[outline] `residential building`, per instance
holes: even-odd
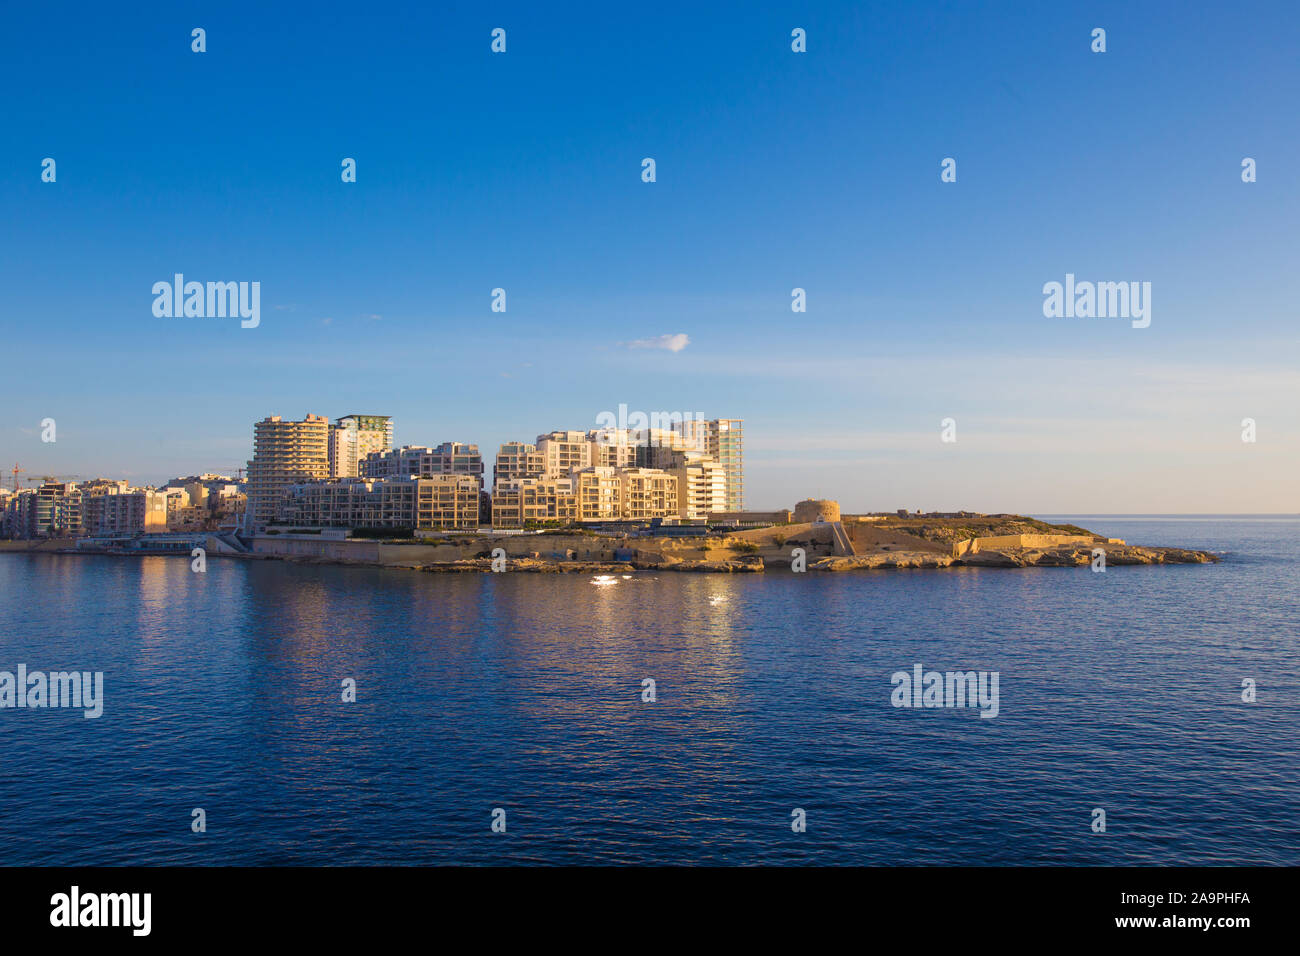
[[[585,435],[591,448],[590,453],[592,466],[601,467],[626,468],[637,465],[638,438],[636,433],[628,429],[612,428],[589,430]]]
[[[717,419],[709,422],[709,429],[707,453],[721,464],[726,474],[726,496],[727,510],[740,511],[744,510],[744,442],[743,419]]]
[[[577,503],[576,520],[581,522],[618,520],[621,515],[620,479],[613,468],[603,467],[588,467],[571,472]]]
[[[577,501],[572,478],[523,477],[502,479],[494,483],[491,501],[491,525],[500,528],[522,527],[531,523],[551,523],[566,524],[577,520]]]
[[[11,493],[6,500],[4,518],[4,537],[12,539],[28,539],[36,537],[36,489],[19,489]]]
[[[707,519],[710,514],[732,510],[726,507],[727,493],[727,477],[722,465],[710,456],[693,453],[684,453],[680,464],[670,469],[678,482],[679,516],[686,519],[702,518]]]
[[[80,488],[84,497],[108,493],[125,493],[130,490],[130,483],[125,479],[115,479],[97,478],[80,484]]]
[[[457,442],[445,442],[435,448],[413,445],[368,454],[360,463],[360,477],[383,479],[439,475],[444,474],[474,476],[481,490],[483,484],[484,466],[477,444]]]
[[[247,477],[248,501],[244,526],[251,531],[261,529],[275,514],[283,491],[287,486],[307,481],[323,480],[329,478],[329,422],[324,416],[308,414],[302,421],[283,420],[280,416],[270,416],[255,424],[253,459],[248,462]]]
[[[213,473],[202,473],[204,474],[179,477],[174,478],[167,483],[167,487],[183,487],[195,484],[202,485],[210,489],[226,485],[238,483],[236,479],[230,476]]]
[[[46,480],[35,489],[33,500],[22,503],[23,510],[20,537],[31,538],[53,538],[73,536],[82,533],[82,494],[75,483]]]
[[[166,492],[149,489],[135,489],[120,492],[108,491],[88,496],[84,500],[84,525],[86,534],[142,533],[165,532],[168,528],[168,502],[169,496]]]
[[[499,483],[517,478],[540,478],[546,474],[545,455],[537,450],[536,445],[519,442],[509,442],[501,445],[496,457],[493,474],[493,486],[494,492]]]
[[[391,416],[367,415],[349,415],[338,419],[330,428],[328,454],[330,478],[360,477],[360,463],[373,453],[380,453],[392,449],[393,425]]]
[[[536,447],[543,457],[547,477],[557,478],[569,476],[575,470],[592,467],[592,443],[584,431],[554,431],[537,437]]]
[[[470,530],[478,527],[480,515],[480,491],[478,478],[472,475],[441,474],[423,477],[410,476],[387,479],[354,478],[292,484],[285,487],[275,524],[314,528],[319,527]]]
[[[206,485],[195,482],[180,487],[169,485],[157,490],[166,498],[166,526],[169,531],[188,532],[214,529],[216,523],[207,504],[208,490]]]
[[[649,520],[655,518],[674,517],[679,515],[679,483],[677,477],[661,470],[638,468],[627,468],[618,471],[619,487],[620,518],[624,520]]]
[[[717,461],[723,468],[726,476],[726,511],[742,511],[744,490],[743,479],[743,419],[724,419],[702,420],[688,419],[672,426],[683,438],[683,447],[703,452]]]

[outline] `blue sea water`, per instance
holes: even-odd
[[[1221,565],[1018,569],[740,575],[642,573],[601,586],[585,575],[465,575],[211,559],[201,575],[185,559],[0,554],[0,670],[103,670],[106,708],[98,720],[70,710],[0,710],[0,864],[25,864],[1300,864],[1300,519],[1074,517],[1069,520],[1132,543],[1181,545],[1219,552]],[[1000,715],[983,720],[976,709],[895,709],[889,675],[919,663],[926,669],[998,671]],[[342,679],[357,680],[357,702],[341,701]],[[191,832],[191,810],[206,810],[207,832]],[[807,832],[792,832],[792,809],[806,810]],[[1106,810],[1106,833],[1092,833],[1093,808]],[[642,679],[655,679],[657,701],[642,703]],[[506,810],[506,833],[489,829],[496,807]],[[1257,702],[1241,701],[1245,678],[1257,682]]]

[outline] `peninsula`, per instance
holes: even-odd
[[[565,527],[456,533],[361,533],[339,529],[273,528],[248,540],[229,534],[183,535],[145,535],[109,543],[80,539],[0,543],[4,551],[189,555],[194,548],[203,548],[206,555],[252,560],[283,560],[298,563],[373,566],[445,573],[517,571],[539,573],[605,573],[639,571],[742,573],[807,571],[816,573],[898,569],[1069,567],[1212,563],[1219,560],[1213,553],[1188,548],[1139,546],[1073,525],[1052,524],[1022,515],[941,514],[839,515],[832,502],[808,501],[797,506],[802,518],[814,509],[812,520],[794,521],[790,512],[772,513],[783,520],[731,528],[703,525]]]

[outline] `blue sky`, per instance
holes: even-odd
[[[477,442],[489,460],[498,445],[555,428],[586,428],[617,405],[746,419],[748,506],[788,506],[806,495],[837,497],[851,510],[911,508],[1041,512],[1294,512],[1300,467],[1300,274],[1296,259],[1300,7],[1252,1],[1199,12],[1186,3],[948,3],[561,5],[394,5],[222,3],[11,5],[0,38],[0,190],[3,375],[0,465],[41,473],[128,476],[140,482],[242,465],[251,453],[252,421],[267,414],[393,414],[398,443]],[[263,320],[256,330],[227,319],[153,317],[151,286],[179,271],[189,279],[260,281]],[[1088,280],[1152,282],[1152,326],[1134,330],[1125,319],[1044,319],[1042,286],[1069,273]],[[690,338],[680,351],[630,345],[680,333]],[[808,313],[790,312],[791,288],[807,289]],[[957,159],[958,182],[940,183],[942,158]],[[1090,52],[1092,28],[1107,29],[1107,53]],[[357,159],[357,183],[340,182],[342,158]],[[191,28],[207,30],[207,53],[191,53]],[[489,51],[492,28],[507,30],[507,53]],[[957,420],[957,442],[940,443],[940,420]],[[808,53],[790,51],[792,28],[807,30]],[[1242,157],[1257,160],[1258,182],[1241,182]],[[641,158],[656,158],[657,182],[641,182]],[[40,421],[55,418],[58,442],[41,443]],[[41,183],[42,158],[57,160],[57,182]],[[507,313],[489,310],[495,287],[507,289]],[[1240,441],[1244,417],[1257,420],[1258,441]]]

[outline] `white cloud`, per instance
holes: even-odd
[[[690,342],[689,336],[683,332],[675,334],[665,334],[654,338],[638,339],[622,344],[629,348],[636,349],[654,349],[671,351],[675,353],[683,350]]]

